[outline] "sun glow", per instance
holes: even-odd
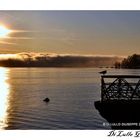
[[[6,27],[7,26],[0,25],[0,38],[8,37],[6,36],[13,31],[11,31],[11,30]]]

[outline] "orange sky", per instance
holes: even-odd
[[[127,11],[123,12],[119,11],[0,11],[0,23],[6,25],[9,29],[16,30],[16,32],[11,33],[8,38],[0,38],[0,53],[9,53],[32,52],[47,52],[61,54],[65,54],[96,55],[114,55],[125,56],[140,52],[140,17],[140,11]]]

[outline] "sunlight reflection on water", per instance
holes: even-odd
[[[0,129],[4,129],[7,125],[7,116],[8,102],[9,88],[9,84],[7,82],[8,78],[7,74],[8,76],[8,71],[10,71],[6,68],[0,68]]]
[[[100,100],[100,76],[98,72],[104,69],[92,68],[30,68],[0,68],[0,129],[4,129],[8,130],[15,129],[38,129],[36,130],[45,129],[50,129],[54,130],[59,129],[110,129],[110,126],[103,126],[103,124],[108,122],[99,114],[98,110],[95,109],[94,102]],[[108,74],[114,74],[139,75],[139,70],[115,69],[107,69]],[[50,97],[50,102],[47,104],[43,102],[43,98]]]

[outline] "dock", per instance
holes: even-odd
[[[108,121],[112,129],[140,129],[140,75],[107,75],[103,74],[105,75],[101,75],[101,98],[99,101],[95,101],[95,108],[99,111],[100,115]],[[128,126],[127,125],[124,124],[133,124]],[[116,124],[116,126],[115,126],[111,124]]]

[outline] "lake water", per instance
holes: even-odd
[[[104,70],[97,68],[0,68],[0,123],[0,128],[3,129],[53,129],[53,130],[60,129],[93,129],[91,130],[100,129],[110,129],[110,127],[105,126],[102,124],[108,121],[101,117],[98,111],[94,106],[94,101],[100,100],[100,76],[97,72]],[[139,74],[140,70],[115,69],[108,69],[108,74]],[[47,97],[51,100],[47,103],[43,102],[43,99]]]

